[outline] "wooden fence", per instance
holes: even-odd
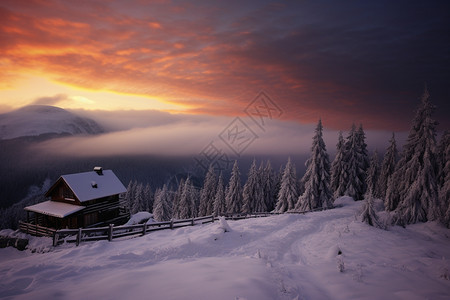
[[[23,232],[29,234],[31,234],[37,236],[54,236],[56,230],[51,228],[45,227],[35,224],[27,223],[19,220],[19,229]]]
[[[114,239],[136,235],[144,235],[150,232],[155,231],[169,229],[173,229],[188,226],[193,226],[197,224],[203,224],[213,222],[217,219],[212,215],[203,217],[181,220],[174,220],[163,222],[159,222],[144,224],[115,226],[111,224],[111,225],[105,227],[70,229],[62,229],[55,232],[53,236],[53,245],[56,246],[64,242],[75,242],[77,246],[84,241],[106,240],[111,241]]]
[[[200,224],[210,223],[219,219],[213,215],[195,218],[180,220],[174,220],[163,222],[159,222],[144,224],[115,226],[111,224],[111,225],[103,227],[91,228],[67,229],[55,230],[51,233],[53,237],[53,247],[65,242],[75,242],[77,246],[82,242],[87,241],[107,240],[111,241],[115,239],[129,236],[144,235],[153,231],[172,229]],[[264,212],[259,213],[245,214],[232,214],[224,216],[226,220],[237,220],[249,218],[254,218],[265,217],[273,215],[283,214],[284,213]],[[296,211],[288,212],[286,213],[301,214],[313,211],[320,211],[324,209],[319,208],[309,211]],[[41,226],[31,225],[30,232],[38,232],[37,228]],[[50,236],[47,232],[46,236]],[[48,228],[42,227],[44,229]]]

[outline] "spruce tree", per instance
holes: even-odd
[[[344,172],[344,141],[343,136],[340,130],[338,138],[338,142],[336,146],[336,154],[331,167],[331,178],[330,187],[333,192],[334,198],[337,198],[344,195],[345,190],[343,190],[344,186],[343,182]],[[338,187],[342,186],[341,191]]]
[[[327,209],[333,207],[333,196],[330,187],[330,164],[328,155],[325,144],[323,140],[323,129],[321,120],[319,120],[313,139],[310,158],[306,162],[307,169],[302,181],[304,182],[305,192],[298,198],[295,210],[308,211],[319,208]]]
[[[381,196],[378,194],[377,184],[379,179],[380,169],[378,158],[378,154],[376,150],[375,150],[370,160],[369,167],[367,171],[366,181],[367,191],[370,191],[373,196],[373,197],[378,198]]]
[[[154,199],[153,196],[151,189],[150,184],[147,183],[144,188],[143,192],[144,196],[144,207],[145,211],[147,211],[152,212]]]
[[[446,155],[447,148],[450,143],[450,132],[448,131],[444,131],[437,148],[436,154],[437,166],[437,182],[439,187],[442,187],[444,185],[446,174],[445,166],[448,159]]]
[[[436,123],[431,117],[434,107],[430,101],[430,97],[427,89],[425,89],[420,105],[417,111],[406,143],[403,149],[402,157],[398,163],[398,167],[394,175],[398,180],[395,186],[395,192],[387,196],[390,197],[394,195],[399,197],[399,204],[396,210],[394,221],[399,224],[407,224],[432,220],[436,220],[439,216],[438,187],[436,177],[436,157],[435,153],[436,143],[435,139],[436,133]]]
[[[161,222],[165,221],[169,221],[172,217],[172,207],[168,190],[167,191],[167,187],[164,183],[164,185],[162,189],[158,189],[156,193],[155,194],[155,198],[153,210],[153,218],[157,221]]]
[[[384,199],[385,209],[390,211],[395,209],[397,205],[393,203],[388,203],[386,196],[386,194],[388,187],[389,178],[394,174],[396,166],[398,159],[398,154],[395,137],[393,132],[391,137],[389,146],[386,150],[381,167],[380,174],[377,185],[377,190],[376,194],[382,199]]]
[[[363,171],[359,174],[360,178],[360,179],[363,183],[362,189],[362,193],[365,194],[367,189],[366,180],[367,171],[369,167],[370,163],[369,155],[368,154],[367,145],[365,141],[365,132],[364,132],[362,124],[360,124],[357,134],[358,138],[358,146],[360,153],[360,166],[362,170]]]
[[[364,203],[360,217],[362,222],[364,222],[371,226],[384,229],[385,227],[384,225],[379,219],[374,208],[374,199],[372,190],[369,187],[369,189],[365,196],[365,200],[366,202]]]
[[[190,177],[188,177],[185,182],[184,186],[179,203],[178,202],[179,208],[179,213],[178,218],[181,219],[188,219],[196,216],[195,207],[195,193],[194,186],[192,185]]]
[[[254,212],[266,212],[267,210],[266,200],[265,196],[266,190],[266,184],[265,179],[266,181],[266,176],[265,169],[263,161],[261,161],[260,165],[257,171],[257,177],[259,188],[259,197],[256,197],[256,201],[254,209]]]
[[[281,181],[275,212],[283,213],[289,210],[293,210],[298,199],[297,182],[295,166],[291,161],[290,156],[285,167]]]
[[[281,165],[280,166],[278,171],[274,176],[274,202],[273,209],[269,211],[272,211],[276,209],[276,206],[278,201],[278,197],[281,187],[282,178],[284,173],[285,166]]]
[[[173,218],[175,219],[179,219],[180,211],[180,205],[179,205],[184,188],[185,182],[184,178],[181,178],[177,188],[177,190],[174,194],[173,201]]]
[[[259,201],[263,200],[263,196],[260,181],[260,174],[257,168],[255,159],[254,159],[251,166],[248,174],[246,183],[244,184],[243,191],[243,203],[242,212],[248,214],[256,211],[256,206]]]
[[[353,124],[344,146],[344,167],[342,180],[338,189],[338,195],[347,195],[351,197],[355,200],[361,200],[365,192],[365,174],[367,169],[365,154],[362,147],[362,142],[363,134],[359,131],[356,130],[356,126]]]
[[[446,149],[442,149],[444,165],[441,172],[444,178],[441,186],[439,190],[439,197],[440,203],[443,219],[443,223],[450,229],[450,143],[448,138],[445,143],[445,147],[441,146]],[[442,138],[443,139],[445,138],[445,134]],[[442,145],[442,140],[441,143]]]
[[[135,186],[134,197],[132,207],[130,213],[132,214],[136,214],[137,212],[144,211],[144,199],[143,188],[144,188],[142,183],[140,183]]]
[[[223,176],[221,172],[219,176],[215,197],[214,200],[213,213],[216,217],[221,216],[222,216],[227,213],[226,206],[225,196],[224,185]]]
[[[276,179],[271,165],[270,160],[267,160],[266,164],[262,173],[263,195],[266,211],[271,211],[275,208],[276,200],[276,188],[275,183]]]
[[[226,193],[226,201],[227,209],[228,213],[233,214],[237,214],[242,212],[243,201],[242,194],[242,188],[240,178],[240,173],[237,161],[235,161],[232,170],[231,178],[230,178]]]
[[[216,192],[216,177],[214,169],[212,165],[210,165],[204,181],[204,184],[200,194],[200,198],[199,211],[198,216],[204,216],[211,215],[213,210],[213,205],[214,199]]]
[[[126,202],[128,210],[128,211],[132,212],[135,198],[135,193],[137,182],[132,180],[131,179],[127,187],[127,191],[125,197]]]

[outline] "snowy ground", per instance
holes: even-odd
[[[395,227],[385,231],[373,228],[355,219],[355,214],[362,202],[342,201],[347,205],[337,209],[300,215],[282,215],[263,218],[227,222],[232,231],[226,233],[221,227],[220,222],[157,232],[124,241],[103,241],[84,243],[77,247],[73,244],[63,245],[52,249],[48,239],[34,239],[29,247],[41,250],[51,250],[45,253],[20,252],[13,248],[0,249],[0,298],[7,299],[250,299],[450,299],[450,231],[435,223],[416,224],[405,228]]]

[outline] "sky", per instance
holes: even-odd
[[[165,113],[224,118],[244,117],[262,92],[274,106],[277,120],[302,124],[315,124],[320,117],[325,127],[335,130],[348,130],[353,122],[362,123],[367,130],[404,131],[408,129],[426,83],[437,109],[435,116],[441,127],[449,128],[450,96],[450,3],[446,1],[273,1],[184,1],[157,0],[106,1],[5,0],[0,2],[0,113],[26,105],[37,104],[55,105],[63,108],[90,111],[160,111]]]

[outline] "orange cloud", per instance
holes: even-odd
[[[309,15],[296,16],[307,10],[297,9],[299,4],[273,5],[251,4],[235,7],[215,2],[174,4],[169,1],[132,1],[125,3],[121,1],[4,1],[0,8],[0,34],[2,38],[0,45],[0,80],[3,86],[7,86],[23,74],[35,74],[61,83],[89,89],[141,95],[150,95],[177,105],[189,113],[219,115],[242,115],[245,107],[261,89],[268,90],[284,109],[283,118],[300,122],[315,122],[319,117],[336,128],[347,128],[349,123],[363,121],[371,126],[388,127],[408,126],[410,116],[397,115],[395,110],[386,111],[386,107],[392,103],[404,108],[406,98],[417,97],[403,85],[394,89],[384,75],[395,62],[384,62],[389,55],[373,53],[362,43],[357,50],[341,43],[342,32],[332,26],[313,26],[301,22]],[[364,34],[349,32],[345,38],[354,41],[359,41]],[[378,32],[370,31],[370,35],[378,42]],[[381,56],[379,65],[371,61]]]

